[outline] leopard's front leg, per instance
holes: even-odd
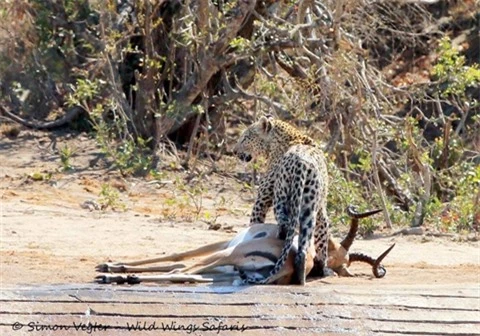
[[[256,224],[265,222],[266,215],[271,206],[273,202],[274,180],[269,173],[261,182],[258,191],[254,206],[252,212],[250,220],[250,224]]]
[[[286,240],[287,231],[291,221],[289,208],[288,201],[288,192],[287,188],[280,188],[275,196],[275,201],[274,212],[275,218],[279,227],[278,230],[278,238],[282,240]]]

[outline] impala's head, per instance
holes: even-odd
[[[295,144],[313,144],[313,140],[292,126],[287,123],[275,118],[269,114],[261,117],[258,121],[248,127],[241,135],[233,151],[235,155],[244,161],[249,162],[253,157],[262,156],[269,158],[271,154],[278,155],[282,155],[291,146]]]

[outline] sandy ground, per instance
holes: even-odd
[[[85,136],[52,138],[43,133],[22,132],[16,140],[0,138],[1,236],[1,284],[8,287],[21,284],[90,283],[95,276],[94,265],[105,261],[132,260],[189,249],[198,245],[231,238],[237,231],[246,226],[254,192],[245,187],[242,182],[225,174],[212,174],[202,178],[203,196],[195,196],[189,186],[194,182],[183,184],[186,173],[180,169],[173,168],[158,180],[124,179],[104,167],[98,150],[92,141]],[[477,284],[480,290],[480,250],[478,241],[457,242],[448,237],[394,236],[384,233],[381,238],[367,240],[359,239],[354,243],[353,250],[378,255],[394,241],[398,244],[385,261],[388,274],[382,280],[372,279],[370,269],[362,265],[352,266],[352,270],[361,276],[354,278],[330,278],[320,281],[334,284],[383,285],[416,285],[420,288],[433,284]],[[86,200],[101,202],[100,193],[105,182],[118,192],[118,210],[89,210],[81,206]],[[66,144],[77,150],[72,160],[74,172],[62,173],[58,150]],[[232,162],[225,162],[219,171],[227,171]],[[37,181],[39,173],[47,178],[43,181]],[[216,230],[211,229],[212,223],[221,226]],[[184,186],[187,191],[178,190],[179,183]]]

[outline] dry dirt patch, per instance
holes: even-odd
[[[252,193],[247,191],[241,192],[241,185],[233,180],[219,175],[210,176],[205,183],[207,187],[202,202],[202,217],[194,219],[195,206],[173,187],[176,172],[166,176],[164,183],[157,184],[138,179],[125,180],[101,166],[98,159],[99,153],[93,142],[84,137],[55,139],[55,144],[57,148],[65,142],[80,149],[72,160],[77,170],[72,173],[63,173],[59,171],[60,166],[58,154],[52,146],[52,139],[35,133],[22,133],[23,137],[16,140],[2,139],[0,151],[1,173],[1,216],[2,238],[1,254],[2,266],[2,284],[87,282],[93,280],[95,264],[108,260],[128,260],[192,248],[197,245],[229,238],[247,224]],[[371,280],[370,270],[362,266],[353,266],[353,270],[366,275],[355,279],[328,279],[323,282],[370,285],[397,284],[467,283],[479,284],[480,252],[478,242],[454,242],[446,238],[432,238],[427,241],[421,237],[403,237],[399,236],[370,240],[356,240],[353,248],[376,256],[394,241],[398,244],[386,261],[388,275],[383,280]],[[119,200],[126,205],[126,211],[90,211],[81,207],[82,202],[90,199],[98,200],[100,190],[105,182],[119,191]],[[28,176],[34,172],[52,173],[53,178],[45,181],[33,181]],[[209,231],[209,219],[230,230]],[[177,198],[184,201],[171,201]]]
[[[309,282],[306,287],[248,287],[244,288],[143,285],[139,286],[102,286],[92,284],[95,264],[107,261],[125,261],[194,248],[198,245],[228,239],[246,225],[254,195],[233,179],[222,175],[210,175],[206,180],[199,217],[196,205],[174,186],[175,177],[184,178],[184,171],[170,172],[159,182],[122,178],[102,165],[95,145],[86,138],[61,138],[54,140],[37,133],[24,134],[18,141],[0,139],[1,230],[0,313],[0,334],[11,334],[14,322],[25,324],[34,321],[41,326],[70,326],[65,335],[83,335],[71,326],[81,323],[99,323],[109,327],[101,335],[130,334],[126,326],[136,322],[146,326],[176,323],[183,326],[224,325],[249,327],[242,335],[274,334],[279,335],[327,335],[350,334],[363,335],[380,334],[478,335],[476,328],[480,323],[477,317],[480,312],[480,250],[477,242],[455,242],[445,238],[389,236],[385,231],[383,238],[355,241],[353,249],[377,256],[394,241],[398,244],[385,261],[388,273],[384,279],[373,279],[369,268],[362,265],[353,265],[351,270],[361,276],[354,278],[328,278]],[[125,211],[90,210],[81,206],[86,201],[99,201],[99,195],[105,183],[118,192],[118,201],[125,205]],[[61,172],[57,148],[65,142],[81,149],[73,159],[76,171],[67,173]],[[34,173],[46,175],[44,181],[32,178]],[[238,331],[222,331],[221,335],[239,335]],[[26,326],[15,335],[30,335]],[[152,331],[144,330],[136,334],[152,335]],[[205,330],[199,329],[194,335],[206,335]],[[214,221],[217,230],[208,229]]]
[[[94,264],[109,260],[125,260],[148,257],[153,255],[188,249],[198,245],[229,238],[248,223],[248,216],[252,195],[250,191],[239,192],[242,187],[236,182],[223,176],[209,176],[202,201],[202,217],[194,219],[195,206],[176,190],[172,182],[180,172],[167,175],[162,183],[153,183],[138,179],[125,180],[101,165],[98,150],[93,142],[84,136],[74,138],[62,137],[53,139],[38,133],[22,133],[22,137],[15,140],[2,139],[0,155],[2,166],[0,185],[2,189],[1,202],[2,245],[0,250],[2,261],[2,284],[88,282],[94,277]],[[331,283],[386,284],[479,283],[480,253],[478,242],[454,242],[446,238],[403,237],[399,236],[370,240],[356,240],[353,249],[376,255],[394,241],[398,244],[385,262],[388,270],[387,278],[380,280],[371,280],[368,269],[362,266],[354,266],[353,270],[366,275],[356,279],[329,279],[324,281]],[[118,191],[120,202],[125,204],[127,211],[89,211],[80,206],[85,200],[98,200],[100,190],[105,182]],[[77,169],[69,174],[61,172],[57,148],[66,144],[77,149],[76,155],[71,159]],[[53,175],[48,181],[34,181],[28,176],[36,172]],[[230,230],[209,231],[209,222],[203,215],[210,214],[208,219]]]

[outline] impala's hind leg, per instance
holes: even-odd
[[[107,263],[96,266],[96,271],[106,273],[108,272],[113,273],[133,273],[156,272],[171,272],[175,271],[180,270],[186,267],[184,264],[178,264],[178,263],[167,265],[142,266],[134,266],[122,264]]]
[[[165,272],[184,267],[185,266],[181,264],[169,265],[165,266],[143,267],[134,267],[143,265],[161,262],[172,262],[181,261],[192,258],[205,255],[225,249],[228,245],[230,241],[221,242],[210,244],[194,249],[181,253],[176,253],[166,256],[155,258],[136,261],[126,262],[104,263],[96,266],[96,271],[101,272],[112,272],[116,273],[160,271]]]
[[[189,274],[199,274],[204,273],[211,270],[216,267],[230,265],[235,266],[234,261],[232,258],[232,254],[236,247],[230,247],[230,248],[218,251],[200,260],[192,265],[181,270],[182,273]]]

